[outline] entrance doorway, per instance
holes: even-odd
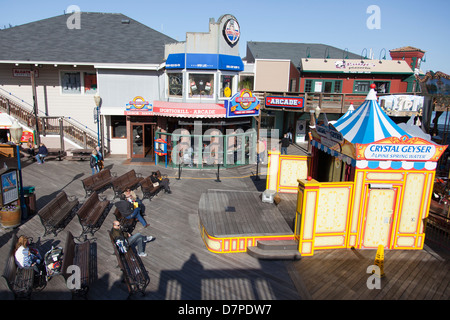
[[[131,158],[144,158],[148,159],[153,160],[154,155],[153,154],[153,146],[154,136],[155,124],[141,123],[131,123],[132,134],[131,139],[132,150],[131,151]]]
[[[385,248],[389,248],[391,237],[393,220],[397,202],[397,196],[398,192],[396,187],[392,188],[380,189],[368,189],[368,201],[365,220],[364,223],[362,248],[369,248],[376,249],[380,244]]]

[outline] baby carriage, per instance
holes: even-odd
[[[54,247],[52,246],[51,250],[48,251],[45,255],[44,259],[46,272],[46,276],[47,282],[54,276],[60,274],[62,270],[62,265],[63,249],[60,247]]]

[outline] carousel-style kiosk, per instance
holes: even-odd
[[[301,256],[312,256],[315,250],[343,248],[377,249],[380,244],[386,249],[422,249],[424,245],[426,222],[429,210],[437,161],[447,147],[435,144],[424,135],[414,135],[407,125],[396,125],[383,111],[379,106],[373,86],[364,103],[357,109],[344,115],[332,125],[325,120],[316,124],[312,131],[312,156],[308,179],[299,180],[295,232]]]

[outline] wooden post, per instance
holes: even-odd
[[[63,117],[59,118],[60,135],[60,148],[63,153],[65,150],[64,138],[64,134]]]
[[[35,73],[34,72],[33,67],[31,67],[30,74],[32,90],[33,100],[33,104],[35,116],[35,122],[36,138],[36,142],[35,140],[36,145],[40,145],[40,140],[38,112],[38,107],[36,89]]]

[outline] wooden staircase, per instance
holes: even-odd
[[[97,137],[94,135],[89,133],[86,129],[79,126],[69,119],[62,116],[53,117],[45,116],[40,116],[36,117],[33,111],[9,98],[5,93],[0,92],[0,110],[6,113],[17,120],[21,124],[34,129],[36,128],[36,122],[37,120],[39,133],[42,135],[53,134],[60,135],[62,150],[64,145],[63,141],[65,137],[77,144],[82,146],[85,148],[95,148],[97,145]]]

